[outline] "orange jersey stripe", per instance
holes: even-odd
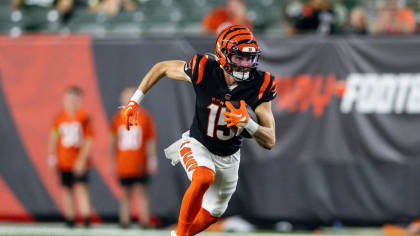
[[[271,85],[270,91],[275,92],[276,90],[276,85],[277,87],[276,80],[273,80],[272,87]]]
[[[270,73],[266,72],[265,71],[264,80],[264,81],[261,87],[260,88],[258,96],[258,99],[261,99],[263,95],[263,94],[267,87],[270,81]]]
[[[204,67],[208,57],[206,54],[204,57],[203,56],[199,63],[199,72],[198,77],[196,83],[197,86],[202,80],[204,69]]]
[[[192,65],[192,76],[194,76],[196,61],[197,55],[194,55],[193,59],[192,60],[193,64]]]

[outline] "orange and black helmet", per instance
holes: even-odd
[[[252,65],[247,69],[255,69],[258,64],[258,60],[261,53],[256,39],[254,35],[247,27],[238,25],[233,25],[225,29],[218,35],[216,43],[216,55],[221,66],[226,72],[232,75],[235,68],[239,68],[242,66],[235,65],[231,60],[232,55],[238,55],[250,57],[252,58]],[[245,79],[235,78],[241,80],[247,80]]]

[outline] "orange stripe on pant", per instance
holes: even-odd
[[[191,148],[187,147],[185,147],[181,149],[180,152],[181,156],[183,156],[187,154],[187,153],[191,153],[192,152]]]
[[[187,169],[192,165],[197,165],[197,162],[193,159],[192,159],[186,163],[186,169]]]
[[[192,154],[192,152],[191,148],[187,147],[185,147],[181,149],[180,152],[181,157],[183,157],[183,162],[187,171],[191,171],[195,169],[196,169],[197,165],[198,165]]]
[[[194,157],[190,154],[188,155],[186,155],[183,159],[184,164],[186,164],[189,160],[193,158]]]
[[[180,147],[181,148],[185,145],[189,143],[190,143],[190,141],[186,141],[182,143]]]

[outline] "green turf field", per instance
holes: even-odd
[[[95,225],[89,229],[79,228],[69,229],[63,226],[63,224],[14,224],[0,223],[0,235],[29,236],[86,236],[170,236],[170,231],[166,230],[143,230],[136,228],[125,230],[120,229],[114,224],[107,224]],[[381,230],[372,228],[367,229],[359,228],[353,228],[351,229],[344,229],[339,232],[332,232],[328,229],[322,229],[320,235],[330,235],[332,236],[337,235],[372,236],[378,236],[382,235]],[[299,232],[288,234],[284,234],[272,232],[254,232],[252,233],[201,233],[200,236],[265,236],[280,235],[285,236],[289,235],[294,236],[304,236],[315,235],[310,232]]]

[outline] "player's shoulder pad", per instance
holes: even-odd
[[[206,53],[204,54],[208,56],[208,60],[212,62],[218,62],[218,59],[216,55],[212,53]]]

